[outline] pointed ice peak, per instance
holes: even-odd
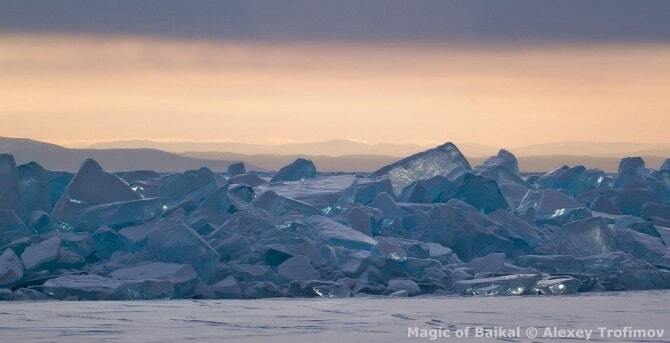
[[[381,168],[370,175],[371,178],[382,178],[386,177],[390,179],[395,193],[399,195],[403,188],[416,181],[430,178],[439,175],[443,176],[449,179],[453,179],[471,170],[470,164],[457,147],[452,143],[449,142],[436,147],[413,155]]]
[[[23,219],[27,219],[27,213],[22,196],[21,196],[18,184],[18,172],[15,161],[13,156],[9,154],[0,154],[0,209],[6,209],[13,210],[17,215]]]
[[[497,155],[499,157],[503,157],[507,158],[512,157],[510,158],[515,158],[515,156],[509,151],[505,149],[500,149]]]
[[[290,164],[282,168],[272,177],[271,182],[290,181],[297,181],[310,178],[315,178],[317,174],[316,168],[313,162],[310,160],[302,158],[299,158]]]
[[[392,196],[385,192],[382,192],[377,195],[372,202],[368,204],[369,207],[376,208],[382,211],[385,217],[396,216],[402,216],[403,212],[398,206]]]
[[[646,167],[644,160],[640,157],[625,157],[620,162],[618,171],[619,173],[635,171],[642,171]]]
[[[18,170],[26,173],[30,172],[31,173],[39,173],[44,172],[47,170],[45,168],[38,163],[34,161],[32,161],[25,164],[23,164],[17,167]]]
[[[233,162],[228,166],[227,171],[229,175],[229,177],[232,177],[246,173],[246,167],[244,163],[242,162]]]
[[[619,165],[619,169],[614,182],[614,188],[647,188],[651,186],[646,178],[649,171],[646,168],[644,160],[640,157],[627,157],[622,159]]]
[[[9,154],[0,154],[0,168],[11,167],[16,167],[16,163],[14,158],[13,155]]]
[[[558,213],[562,210],[567,209],[583,207],[583,205],[560,190],[551,189],[541,190],[541,197],[537,207],[537,214],[542,216],[545,215],[550,215]]]
[[[670,159],[666,159],[660,168],[661,171],[670,171]]]
[[[504,149],[501,149],[496,156],[490,157],[477,169],[481,170],[493,168],[499,166],[505,167],[510,171],[518,175],[519,171],[518,162],[515,156],[510,152]]]
[[[57,218],[68,218],[74,215],[80,210],[91,206],[108,203],[136,200],[140,199],[139,195],[135,193],[125,181],[113,174],[105,172],[97,162],[91,159],[87,159],[82,165],[77,173],[69,184],[53,210],[53,216]]]
[[[427,152],[431,150],[439,150],[445,152],[449,152],[456,153],[462,156],[462,154],[458,147],[454,143],[450,142],[446,142],[432,149],[430,149],[423,152]],[[416,155],[423,153],[422,152],[419,153],[414,155]]]
[[[29,162],[29,163],[21,165],[17,167],[18,177],[18,182],[19,190],[22,196],[28,213],[41,210],[47,212],[51,212],[52,204],[49,191],[49,178],[48,173],[42,166],[35,162]]]
[[[85,160],[83,164],[81,166],[77,174],[96,173],[102,172],[103,170],[101,166],[94,160],[89,158]]]

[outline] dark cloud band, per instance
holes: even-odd
[[[529,42],[576,42],[605,41],[670,42],[670,1],[660,0],[488,0],[405,0],[320,1],[306,0],[229,0],[225,1],[215,0],[96,0],[0,0],[0,32],[53,32],[107,34],[134,34],[181,38],[224,39],[365,41],[440,41],[520,43]]]

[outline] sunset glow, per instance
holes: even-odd
[[[670,47],[660,44],[608,44],[498,45],[398,43],[352,43],[266,42],[162,39],[133,36],[5,34],[0,35],[0,136],[23,136],[65,144],[141,137],[146,139],[219,140],[266,143],[295,142],[348,138],[373,142],[411,142],[430,144],[447,140],[509,146],[564,140],[609,141],[667,142],[667,117],[670,112]]]

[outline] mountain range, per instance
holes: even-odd
[[[137,170],[146,169],[158,171],[182,171],[206,166],[215,171],[224,171],[232,161],[244,161],[249,169],[259,171],[276,170],[300,157],[312,159],[320,171],[330,172],[339,171],[370,172],[398,159],[426,149],[431,146],[408,144],[370,144],[347,140],[335,140],[318,142],[271,145],[217,142],[162,142],[146,140],[134,140],[101,142],[82,148],[70,148],[23,138],[0,138],[0,153],[12,153],[20,164],[34,160],[49,169],[75,171],[86,158],[93,158],[112,171]],[[670,154],[670,144],[575,142],[561,142],[526,146],[510,149],[518,158],[521,170],[530,172],[551,170],[564,165],[582,165],[610,172],[616,171],[621,158],[627,156],[643,156],[649,167],[658,168]],[[462,143],[457,145],[473,166],[481,164],[487,157],[496,154],[499,148],[474,143]]]
[[[372,155],[403,157],[425,150],[441,143],[441,141],[431,145],[403,143],[382,143],[372,144],[351,140],[331,140],[299,143],[277,144],[258,144],[236,143],[221,141],[171,141],[167,142],[150,140],[115,140],[95,143],[84,147],[95,149],[126,149],[149,148],[177,153],[184,153],[221,152],[245,155],[291,155],[324,156]],[[515,147],[504,147],[518,156],[550,156],[554,155],[579,156],[618,157],[630,155],[651,156],[670,156],[670,144],[656,144],[629,142],[605,142],[569,141],[537,144]],[[468,142],[455,142],[463,154],[469,157],[487,157],[497,153],[501,146],[491,146]]]
[[[220,171],[225,170],[232,161],[205,159],[201,159],[153,149],[78,149],[66,148],[58,145],[22,138],[14,138],[0,137],[0,153],[6,153],[14,155],[16,162],[20,164],[35,161],[39,163],[44,167],[51,170],[76,171],[86,158],[92,158],[104,166],[106,170],[115,171],[140,170],[151,170],[161,172],[176,172],[199,168],[205,166],[213,170]],[[263,169],[249,164],[248,169],[262,170]]]
[[[383,143],[373,144],[344,139],[340,140],[331,140],[312,142],[278,144],[274,145],[263,144],[234,143],[222,141],[172,141],[168,142],[147,140],[122,140],[99,142],[86,146],[86,148],[100,149],[121,148],[129,149],[144,148],[150,148],[177,153],[184,153],[221,152],[245,155],[289,155],[322,156],[374,155],[404,157],[433,147],[433,145],[424,145],[405,143]],[[460,150],[468,156],[489,156],[496,153],[500,148],[473,143],[457,143]]]

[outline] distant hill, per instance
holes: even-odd
[[[340,156],[354,153],[361,154],[401,156],[421,151],[427,147],[409,144],[369,144],[348,140],[332,140],[317,142],[270,145],[222,142],[191,142],[187,141],[165,142],[146,140],[123,140],[119,141],[101,142],[87,147],[98,149],[121,148],[153,148],[173,152],[223,152],[250,155],[262,154],[267,155],[296,155],[300,154],[307,155]]]
[[[552,143],[538,144],[508,149],[518,156],[549,156],[553,155],[576,156],[606,156],[610,157],[631,156],[670,156],[670,144],[652,144],[629,142],[615,142],[611,143],[597,142],[554,142]]]
[[[76,171],[86,158],[92,158],[99,162],[106,170],[113,171],[144,170],[151,170],[163,172],[178,172],[205,166],[215,171],[224,171],[232,161],[202,159],[185,156],[153,149],[71,149],[52,144],[21,138],[12,138],[0,137],[0,153],[8,153],[13,155],[19,164],[36,161],[49,170]],[[250,169],[262,169],[249,164]]]
[[[78,169],[85,158],[92,158],[98,161],[108,170],[117,171],[148,169],[158,171],[182,171],[206,166],[215,171],[224,171],[231,161],[244,161],[250,170],[276,170],[299,157],[312,159],[319,171],[370,172],[415,152],[409,152],[402,156],[361,153],[332,156],[321,154],[298,153],[294,154],[247,154],[213,151],[192,151],[179,154],[151,148],[79,149],[72,149],[28,139],[0,137],[0,153],[12,153],[20,164],[35,160],[48,169],[74,171]],[[631,152],[614,155],[605,155],[605,145],[583,142],[584,150],[595,155],[569,154],[525,155],[516,149],[510,150],[517,155],[521,170],[529,172],[548,171],[564,165],[574,166],[579,165],[611,172],[616,171],[621,158],[628,156],[643,156],[649,168],[658,168],[666,158],[670,157],[670,151],[665,151],[662,145],[643,145],[632,143],[633,147],[627,148],[622,144],[613,147]],[[465,143],[458,146],[473,166],[481,164],[487,157],[496,153],[498,149],[482,145]],[[523,150],[526,154],[546,151],[554,151],[552,145]],[[555,143],[569,150],[578,148],[577,143]],[[340,144],[352,147],[362,143],[345,141]],[[645,154],[646,150],[659,154]],[[297,149],[296,144],[290,149]],[[308,151],[315,151],[312,146]],[[140,144],[140,140],[132,144]]]
[[[97,143],[87,146],[87,148],[104,149],[115,149],[122,148],[126,149],[149,148],[190,155],[194,153],[210,153],[214,152],[247,155],[291,155],[314,156],[329,156],[374,155],[404,157],[433,147],[433,145],[427,145],[392,143],[371,144],[349,140],[332,140],[302,143],[281,144],[275,145],[236,143],[217,141],[202,142],[182,141],[169,142],[146,140],[120,140]],[[504,147],[518,157],[531,156],[584,156],[607,157],[640,156],[670,156],[670,144],[653,144],[629,142],[570,142],[556,142],[515,147]],[[463,154],[473,158],[486,157],[496,154],[500,147],[496,147],[467,142],[455,142]]]
[[[377,144],[371,144],[349,140],[331,140],[314,142],[271,145],[257,144],[236,143],[211,141],[207,142],[179,141],[169,142],[146,140],[119,140],[115,141],[101,142],[87,146],[87,148],[101,149],[122,148],[149,148],[178,153],[188,152],[189,156],[194,152],[203,153],[220,152],[247,155],[292,155],[315,156],[349,156],[354,155],[367,156],[374,155],[403,157],[431,148],[431,145],[404,144],[385,143]],[[472,156],[489,156],[498,152],[499,148],[473,143],[456,143],[464,154]]]

